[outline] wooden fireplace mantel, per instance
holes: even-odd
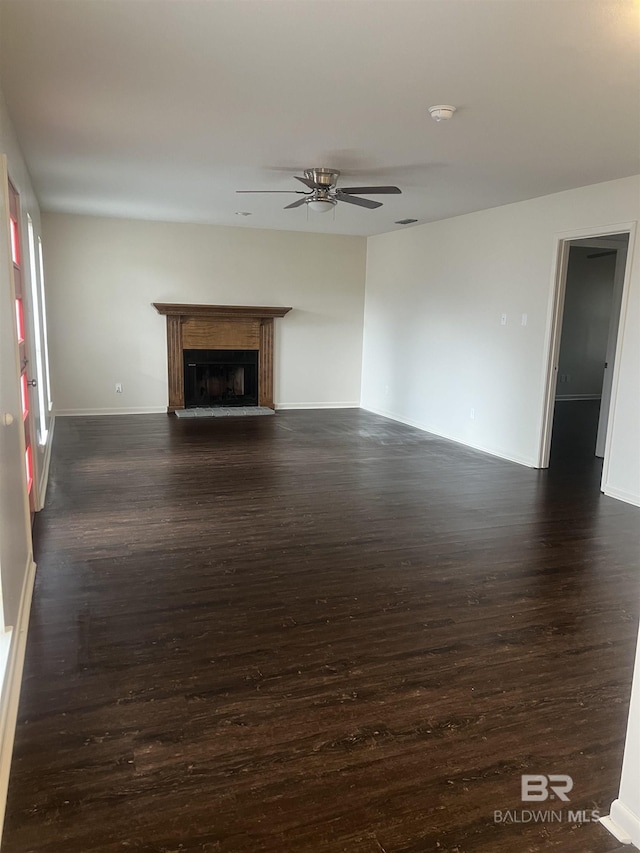
[[[185,408],[183,351],[189,349],[245,349],[258,351],[258,405],[274,408],[273,387],[274,318],[283,317],[292,309],[288,307],[211,305],[153,303],[158,313],[166,316],[167,324],[168,404],[168,413]]]
[[[266,319],[286,316],[292,307],[252,306],[208,305],[153,303],[159,314],[186,317],[205,317],[253,319]]]

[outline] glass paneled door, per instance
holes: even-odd
[[[30,509],[32,514],[35,508],[34,493],[34,462],[31,438],[32,434],[30,395],[30,389],[36,386],[36,379],[30,379],[29,366],[26,315],[24,300],[23,263],[20,222],[19,195],[9,180],[9,196],[11,247],[14,285],[16,325],[19,355],[22,418],[25,438],[25,457],[24,462]]]

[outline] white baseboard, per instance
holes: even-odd
[[[476,450],[504,460],[516,463],[531,468],[536,468],[535,461],[531,458],[521,457],[504,453],[495,449],[476,443],[470,443],[461,441],[460,439],[412,419],[401,416],[394,413],[369,407],[362,406],[363,410],[376,414],[407,425],[436,436],[453,442],[469,449]]]
[[[617,798],[611,805],[610,815],[603,817],[600,821],[611,834],[619,841],[624,844],[633,844],[636,848],[640,848],[640,817],[630,810]]]
[[[52,448],[55,425],[55,416],[51,416],[44,456],[40,482],[38,491],[40,503],[40,509],[44,508],[48,482]]]
[[[35,563],[30,558],[29,565],[25,567],[25,579],[23,587],[17,625],[12,631],[6,669],[3,682],[0,703],[0,835],[3,827],[11,765],[26,646],[28,626],[36,569]]]
[[[620,500],[640,508],[640,495],[632,493],[607,485],[603,486],[603,493],[607,496]]]
[[[556,401],[572,401],[595,400],[601,400],[601,394],[594,394],[590,395],[586,394],[565,394],[563,395],[557,395],[555,398]]]
[[[113,415],[148,414],[167,414],[167,406],[162,407],[129,407],[115,408],[93,409],[66,409],[56,410],[55,417],[80,416]]]
[[[276,404],[276,410],[302,410],[325,409],[343,409],[360,408],[360,402],[310,402],[308,403],[288,403]]]

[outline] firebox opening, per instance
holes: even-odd
[[[258,350],[184,350],[184,372],[185,408],[221,406],[258,406]]]

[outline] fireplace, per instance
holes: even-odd
[[[254,350],[190,350],[183,350],[184,366],[184,392],[186,408],[220,406],[256,406],[258,402],[258,352]]]
[[[290,311],[291,307],[204,305],[153,303],[159,314],[166,315],[168,387],[168,412],[190,407],[210,405],[256,405],[274,408],[274,319],[283,317]],[[205,354],[204,359],[193,358],[188,362],[186,354],[193,351]],[[254,403],[241,403],[239,397],[250,396]],[[203,402],[207,396],[213,398],[214,402]],[[241,353],[251,352],[251,356],[236,356]],[[188,391],[186,386],[188,382],[194,383]],[[237,354],[229,359],[229,352]]]

